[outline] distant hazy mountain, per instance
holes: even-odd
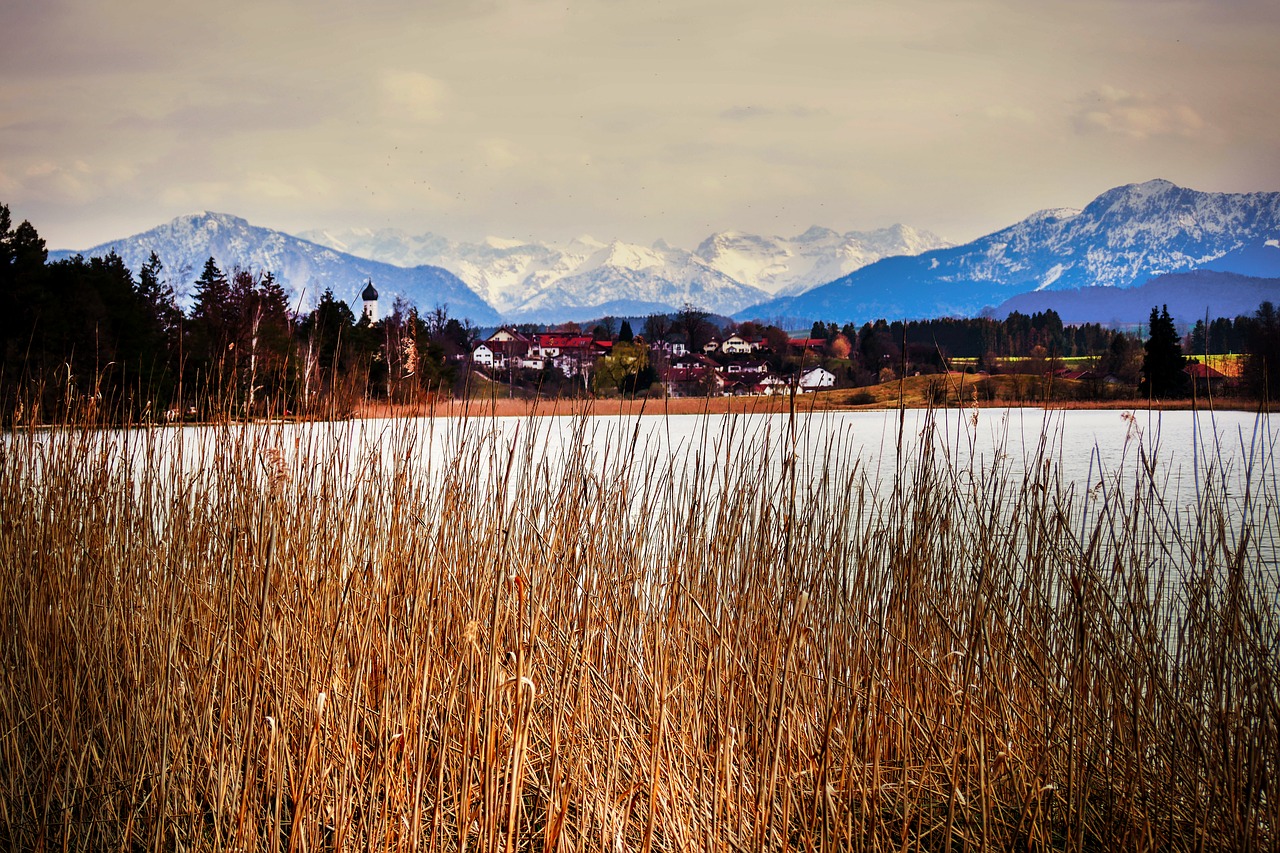
[[[951,245],[932,233],[897,224],[877,231],[840,233],[816,226],[793,238],[763,237],[730,231],[717,233],[708,238],[695,250],[695,254],[714,268],[735,279],[776,295],[793,295],[801,293],[886,257],[917,254]]]
[[[1207,269],[1267,277],[1280,276],[1280,193],[1223,194],[1199,192],[1157,180],[1108,190],[1080,211],[1065,209],[1042,211],[1012,226],[961,246],[925,252],[917,256],[886,258],[800,295],[772,300],[737,312],[739,317],[819,318],[837,322],[975,314],[1025,292],[1102,287],[1127,288],[1168,272]],[[1089,319],[1106,320],[1105,312]]]
[[[899,225],[873,232],[843,234],[815,227],[794,238],[762,237],[728,231],[710,236],[693,253],[659,241],[650,247],[618,241],[604,243],[585,236],[563,245],[490,238],[480,243],[453,242],[433,234],[413,235],[394,229],[304,232],[303,237],[339,250],[398,264],[431,263],[454,272],[508,319],[535,321],[578,320],[607,313],[643,313],[674,310],[689,301],[713,312],[730,313],[779,293],[801,292],[886,255],[916,252],[947,245],[934,235]]]
[[[149,231],[77,252],[63,250],[49,253],[52,260],[77,254],[96,257],[114,250],[135,273],[154,250],[165,266],[165,275],[175,291],[185,298],[207,259],[212,256],[222,270],[229,273],[236,267],[256,272],[271,271],[290,293],[293,305],[312,306],[327,287],[359,312],[359,294],[371,279],[380,294],[380,310],[386,313],[397,295],[402,295],[424,310],[447,304],[451,315],[481,324],[500,322],[497,313],[462,281],[442,268],[423,265],[406,268],[358,257],[280,232],[251,225],[239,217],[209,212],[181,217]]]
[[[1264,300],[1280,305],[1280,278],[1260,278],[1210,270],[1196,270],[1157,276],[1134,288],[1096,287],[1060,291],[1042,290],[1015,296],[996,307],[996,316],[1003,317],[1014,311],[1026,314],[1052,309],[1067,323],[1099,322],[1116,326],[1145,324],[1153,307],[1167,306],[1175,322],[1191,324],[1198,319],[1252,315]]]

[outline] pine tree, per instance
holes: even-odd
[[[1145,355],[1143,361],[1140,391],[1150,397],[1168,397],[1177,396],[1185,392],[1188,378],[1184,370],[1186,360],[1182,352],[1181,344],[1174,324],[1165,304],[1162,310],[1152,309],[1149,321],[1149,336],[1144,346]]]
[[[1280,314],[1272,303],[1268,301],[1262,303],[1249,324],[1249,329],[1242,375],[1246,387],[1253,396],[1268,401],[1280,400]]]
[[[0,203],[0,366],[10,378],[21,376],[31,366],[27,359],[40,351],[33,339],[47,290],[45,285],[47,274],[45,265],[47,257],[44,241],[26,220],[13,229],[9,207]]]
[[[1197,319],[1190,336],[1190,351],[1193,356],[1205,356],[1209,353],[1208,340],[1208,328],[1204,320]]]
[[[195,302],[187,332],[185,373],[190,387],[196,390],[206,404],[212,404],[227,385],[234,366],[234,352],[229,351],[234,343],[228,325],[231,297],[230,283],[210,256],[195,284],[194,298]]]

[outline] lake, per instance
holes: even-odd
[[[368,419],[331,423],[249,424],[120,430],[88,434],[60,430],[5,436],[4,443],[32,441],[31,474],[37,475],[50,444],[72,441],[87,452],[138,465],[160,461],[174,483],[217,467],[220,449],[236,442],[277,449],[279,459],[304,481],[309,468],[354,478],[390,466],[418,477],[441,479],[464,461],[487,476],[490,490],[501,488],[504,471],[590,477],[603,489],[629,482],[648,513],[664,499],[661,486],[692,483],[705,498],[739,484],[743,469],[764,488],[779,489],[783,479],[801,501],[823,489],[855,489],[865,493],[860,512],[882,512],[895,484],[921,477],[925,468],[944,477],[960,498],[977,500],[1002,481],[1001,501],[1015,502],[1020,491],[1048,471],[1083,539],[1100,511],[1125,512],[1132,501],[1157,502],[1172,531],[1191,530],[1208,497],[1228,508],[1237,539],[1247,529],[1273,575],[1280,546],[1276,453],[1280,422],[1243,412],[1073,410],[1061,411],[1026,408],[832,412],[797,416],[793,423],[786,414],[501,418]]]

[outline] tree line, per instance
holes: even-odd
[[[193,283],[190,309],[183,311],[155,253],[134,275],[117,254],[87,259],[81,256],[50,263],[44,241],[27,220],[14,227],[8,207],[0,203],[0,399],[5,423],[24,417],[58,420],[79,409],[108,406],[118,419],[204,418],[214,414],[331,414],[347,412],[368,397],[400,402],[457,389],[462,381],[455,356],[468,354],[478,331],[440,306],[425,314],[399,299],[386,317],[375,321],[359,315],[327,289],[311,311],[290,310],[286,293],[270,272],[220,269],[211,257]],[[784,376],[810,364],[815,341],[821,361],[846,386],[866,386],[909,372],[935,372],[952,368],[957,358],[976,370],[1037,372],[1065,357],[1091,357],[1095,372],[1115,377],[1146,395],[1172,398],[1194,390],[1183,369],[1188,357],[1231,352],[1244,354],[1240,391],[1268,401],[1280,393],[1280,317],[1269,302],[1251,316],[1201,319],[1181,338],[1167,312],[1153,309],[1144,340],[1140,330],[1116,331],[1097,324],[1065,326],[1056,312],[1012,313],[1005,318],[977,317],[849,324],[814,323],[802,352],[789,344],[790,335],[777,325],[754,321],[717,325],[708,313],[688,304],[678,312],[647,316],[639,333],[648,344],[678,338],[696,353],[709,341],[733,333],[766,340],[766,359]],[[641,393],[658,381],[657,365],[647,359],[613,383],[624,393]],[[590,334],[632,345],[630,322],[604,318]]]
[[[50,263],[44,240],[26,220],[14,228],[8,207],[0,204],[0,383],[5,419],[59,419],[88,408],[107,409],[120,420],[207,417],[214,414],[343,413],[368,396],[403,401],[453,387],[457,372],[450,355],[468,351],[476,331],[439,307],[423,315],[413,306],[398,300],[389,315],[377,321],[356,313],[327,289],[311,311],[291,310],[285,290],[271,273],[236,269],[223,271],[211,257],[193,284],[191,308],[183,312],[156,253],[134,274],[115,252],[101,258],[74,257]]]

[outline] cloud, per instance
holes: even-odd
[[[71,204],[87,203],[128,183],[137,177],[136,170],[123,165],[92,166],[83,160],[60,160],[42,159],[26,163],[15,176],[6,177],[0,173],[0,186],[24,199],[31,197],[52,199]]]
[[[978,115],[987,120],[998,123],[1005,123],[1027,125],[1033,125],[1038,121],[1035,111],[1025,107],[1005,104],[997,104],[983,107],[978,110]]]
[[[1070,117],[1077,132],[1083,134],[1103,133],[1120,135],[1136,139],[1159,137],[1196,138],[1209,131],[1208,123],[1193,109],[1184,103],[1162,103],[1142,93],[1131,93],[1105,85],[1100,89],[1087,94],[1078,101],[1076,112]]]
[[[720,118],[731,121],[743,121],[762,118],[777,117],[803,119],[829,115],[829,111],[825,109],[800,106],[794,106],[783,108],[778,108],[756,105],[734,106],[719,113]]]
[[[498,170],[506,170],[514,167],[520,162],[521,158],[513,144],[507,140],[499,138],[492,138],[481,141],[478,145],[478,149],[483,158],[484,165],[488,168]]]
[[[444,83],[421,72],[385,71],[380,81],[383,112],[388,116],[410,124],[431,123],[443,118],[443,107],[447,99],[448,91]]]

